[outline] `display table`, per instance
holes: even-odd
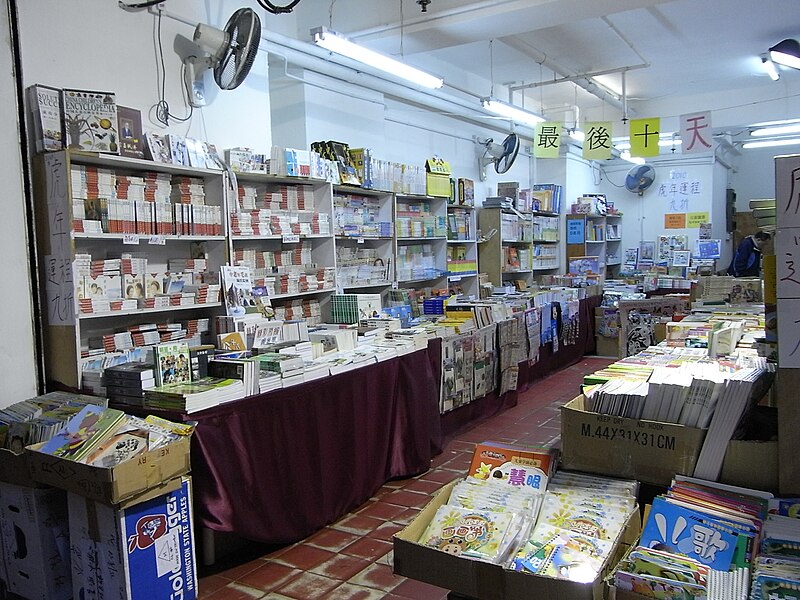
[[[438,380],[425,349],[363,368],[237,401],[186,416],[160,412],[166,418],[197,421],[191,449],[195,515],[199,526],[267,543],[290,543],[304,538],[362,504],[390,478],[426,472],[441,440],[438,410]]]

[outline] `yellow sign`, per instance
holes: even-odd
[[[601,160],[610,159],[612,146],[611,142],[612,128],[612,122],[606,121],[601,122],[588,122],[584,123],[583,130],[585,134],[585,139],[583,143],[583,158],[589,160]]]
[[[537,158],[559,158],[562,127],[562,122],[543,122],[536,124],[534,144],[534,156]]]
[[[709,213],[707,212],[691,212],[687,214],[687,228],[700,228],[701,224],[710,222]]]
[[[645,157],[658,156],[659,152],[659,148],[658,144],[660,129],[660,118],[630,119],[630,142],[631,146],[630,153],[632,157]]]
[[[671,213],[669,214],[665,214],[664,217],[665,229],[682,229],[686,228],[686,220],[687,216],[686,213]]]

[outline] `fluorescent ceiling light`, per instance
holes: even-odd
[[[546,121],[543,117],[510,104],[491,98],[485,98],[481,100],[482,106],[487,110],[496,114],[530,126],[534,126],[538,123]]]
[[[641,157],[632,157],[629,151],[625,150],[625,151],[621,152],[619,157],[624,160],[634,164],[642,165],[646,163],[645,159]]]
[[[783,138],[785,139],[771,140],[767,140],[751,142],[747,142],[742,145],[743,148],[748,149],[789,145],[800,144],[800,138]]]
[[[762,56],[761,59],[763,68],[773,81],[778,81],[780,78],[780,74],[774,62],[767,56]]]
[[[569,132],[569,137],[577,142],[582,143],[585,141],[585,132],[576,129]]]
[[[769,57],[773,62],[796,69],[800,69],[800,43],[795,39],[785,39],[769,49]]]
[[[668,147],[679,146],[682,144],[682,140],[678,138],[673,139],[671,138],[660,138],[658,144],[659,147]],[[631,148],[631,144],[627,141],[613,144],[616,149],[620,150],[628,150]]]
[[[622,91],[619,78],[609,75],[599,75],[589,78],[606,90],[611,93],[619,99],[621,99]]]
[[[328,50],[347,57],[422,86],[431,89],[441,88],[444,82],[442,78],[434,76],[389,57],[354,43],[337,33],[324,27],[312,29],[312,38],[315,44]]]
[[[755,137],[774,136],[786,134],[793,134],[800,133],[800,123],[794,123],[794,124],[761,128],[751,131],[750,135]]]

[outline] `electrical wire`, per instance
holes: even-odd
[[[257,0],[258,4],[267,11],[272,14],[285,14],[289,13],[299,4],[300,0],[292,0],[288,5],[280,6],[275,4],[269,0]]]
[[[118,1],[118,7],[125,9],[135,9],[148,8],[156,5],[166,0],[152,0],[131,4],[127,4],[119,0]]]
[[[190,120],[193,115],[193,107],[189,99],[190,97],[185,75],[186,66],[184,62],[181,75],[183,83],[182,88],[182,96],[189,107],[189,112],[187,116],[181,117],[171,114],[169,105],[165,98],[166,75],[166,71],[163,50],[161,30],[162,12],[159,11],[157,17],[157,44],[159,59],[157,64],[160,77],[159,98],[158,102],[154,105],[156,120],[165,126],[169,126],[169,119],[183,123]]]

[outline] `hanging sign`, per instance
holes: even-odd
[[[680,151],[684,154],[706,152],[713,149],[712,138],[711,111],[692,113],[680,116],[680,135],[682,143]]]
[[[534,140],[534,156],[537,158],[559,158],[561,134],[563,124],[560,122],[543,122],[536,125]]]
[[[584,123],[583,130],[585,134],[585,139],[583,143],[583,158],[589,160],[601,160],[610,159],[612,147],[611,141],[612,127],[612,122],[608,121],[601,122],[588,122]]]
[[[636,157],[647,157],[658,156],[659,152],[659,148],[658,144],[660,129],[660,118],[657,117],[653,118],[631,119],[629,134],[631,147],[630,152],[631,156]]]

